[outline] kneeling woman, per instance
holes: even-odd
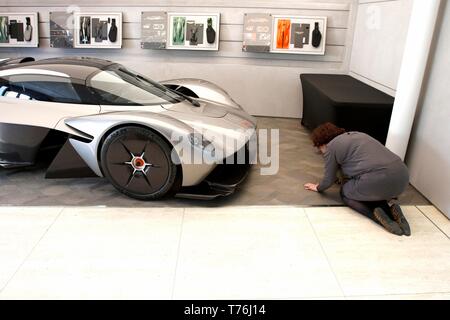
[[[381,225],[388,231],[397,235],[411,235],[410,227],[397,203],[389,207],[388,201],[399,196],[407,187],[409,180],[409,174],[407,168],[400,158],[389,150],[379,142],[365,133],[357,132],[348,132],[330,123],[326,123],[313,130],[312,137],[314,146],[319,148],[325,159],[325,176],[319,184],[308,183],[304,185],[304,189],[321,192],[330,187],[336,180],[336,172],[340,169],[346,181],[341,187],[341,195],[344,203],[350,207]]]

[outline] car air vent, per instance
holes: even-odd
[[[190,89],[181,85],[165,84],[165,86],[182,94],[193,98],[199,98],[199,96],[194,92]]]
[[[0,59],[0,67],[2,66],[6,66],[11,65],[35,61],[36,60],[32,57],[24,57],[20,58],[14,58]]]
[[[31,62],[35,61],[35,58],[31,57],[25,57],[21,59],[19,63]]]

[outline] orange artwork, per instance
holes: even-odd
[[[290,35],[290,31],[291,23],[289,19],[280,19],[279,21],[278,19],[277,38],[277,42],[276,47],[279,49],[289,49]]]

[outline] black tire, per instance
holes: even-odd
[[[126,126],[118,129],[109,134],[106,138],[101,148],[100,161],[100,165],[104,175],[111,183],[114,187],[127,196],[141,200],[154,200],[159,199],[166,195],[173,187],[177,174],[177,167],[171,159],[171,155],[172,147],[162,138],[157,134],[150,130],[145,128],[132,126]],[[143,157],[139,156],[144,153]]]

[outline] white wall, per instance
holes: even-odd
[[[408,29],[409,19],[411,13],[413,0],[389,0],[385,1],[373,0],[359,0],[352,51],[350,67],[350,75],[390,95],[395,96],[397,84],[404,47]]]
[[[302,99],[299,73],[347,73],[350,59],[356,0],[321,0],[320,2],[308,0],[271,0],[208,0],[156,0],[152,1],[138,0],[43,0],[39,1],[33,0],[1,0],[0,11],[38,11],[40,22],[40,47],[35,49],[0,49],[0,58],[19,55],[28,55],[40,58],[59,56],[81,55],[105,58],[120,62],[157,80],[182,77],[195,77],[202,78],[215,82],[229,92],[250,113],[256,115],[291,117],[302,117]],[[290,14],[328,16],[326,51],[324,56],[242,53],[243,16],[244,12],[266,12],[276,14]],[[200,12],[221,12],[220,48],[219,52],[187,52],[144,50],[140,48],[140,12],[155,11]],[[68,5],[79,5],[82,11],[123,11],[124,36],[122,49],[57,49],[49,47],[49,11],[65,11]]]
[[[442,19],[436,28],[434,49],[430,54],[428,73],[422,91],[422,101],[419,105],[420,109],[416,115],[415,124],[409,146],[406,162],[410,168],[411,183],[437,207],[450,218],[450,90],[450,61],[449,57],[450,47],[450,38],[448,34],[450,30],[450,4],[446,1],[442,1],[443,5],[441,11]]]

